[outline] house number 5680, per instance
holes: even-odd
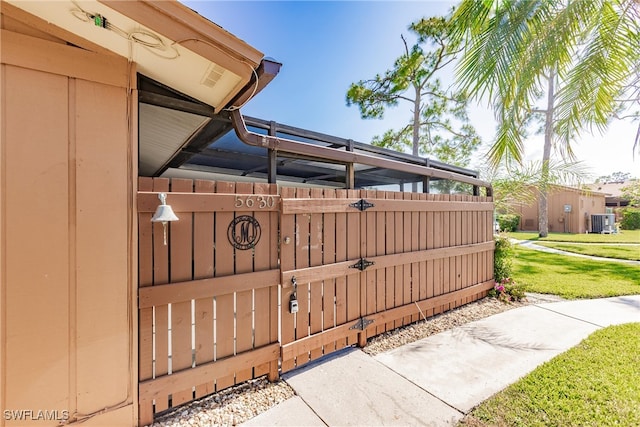
[[[246,207],[252,209],[267,209],[275,207],[275,196],[267,195],[254,195],[244,196],[236,195],[235,202],[235,208],[238,209]]]

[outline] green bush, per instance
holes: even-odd
[[[620,225],[622,229],[627,230],[635,230],[640,229],[640,209],[627,208],[622,211],[622,219]]]
[[[497,283],[510,278],[512,271],[512,259],[514,255],[514,251],[511,243],[506,235],[498,235],[494,237],[495,244],[494,257],[494,279]]]
[[[499,299],[503,302],[507,303],[520,301],[527,297],[523,287],[519,285],[511,278],[507,278],[499,282],[496,281],[493,288],[488,292],[488,296]]]
[[[501,214],[503,215],[498,215],[497,220],[499,225],[500,231],[513,232],[517,231],[519,226],[520,220],[520,216],[512,214]]]

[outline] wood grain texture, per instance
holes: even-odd
[[[491,199],[458,195],[400,193],[376,190],[353,190],[280,188],[267,184],[155,179],[139,179],[139,290],[140,327],[141,417],[177,405],[267,373],[273,381],[282,373],[349,345],[365,345],[368,338],[480,298],[492,287],[493,240]],[[261,239],[248,251],[234,248],[226,235],[230,222],[239,215],[250,215],[261,225]],[[181,221],[170,225],[168,247],[162,244],[162,226],[148,222],[159,191],[169,192],[168,201],[176,201]],[[377,204],[363,212],[348,205],[362,198]],[[299,311],[293,315],[288,309],[295,279]],[[258,209],[255,200],[278,200],[277,208]],[[374,322],[362,330],[354,328],[362,316]],[[363,271],[353,267],[363,258],[374,263]],[[171,358],[167,351],[171,332]]]

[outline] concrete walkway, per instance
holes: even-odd
[[[533,241],[529,240],[521,240],[511,239],[512,244],[522,246],[527,248],[549,253],[571,256],[590,259],[598,261],[602,261],[623,263],[635,265],[640,265],[640,261],[609,258],[587,255],[571,252],[561,250],[537,244]],[[553,242],[556,243],[565,243],[563,242]],[[628,245],[623,243],[621,246]]]
[[[640,321],[640,295],[602,299],[567,301],[536,304],[507,311],[418,341],[372,357],[355,348],[347,349],[283,376],[284,380],[295,390],[296,396],[243,424],[247,426],[288,426],[399,425],[441,426],[454,425],[475,406],[528,373],[544,362],[576,345],[594,331],[610,325]]]

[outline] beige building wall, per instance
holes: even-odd
[[[0,187],[0,260],[1,266],[0,349],[0,425],[57,425],[67,417],[86,421],[83,425],[133,425],[136,421],[136,362],[135,270],[133,197],[136,172],[134,92],[126,89],[135,79],[126,58],[97,54],[70,46],[52,36],[28,29],[4,14],[2,20],[0,95],[1,114]]]
[[[601,214],[605,213],[605,198],[604,194],[592,192],[585,192],[578,189],[566,187],[557,187],[551,191],[548,197],[548,220],[550,232],[571,233],[584,233],[590,230],[590,215],[595,214]],[[524,231],[538,231],[538,201],[528,206],[520,206],[516,208],[516,212],[520,215],[520,229]],[[565,212],[565,206],[570,206],[571,212]]]

